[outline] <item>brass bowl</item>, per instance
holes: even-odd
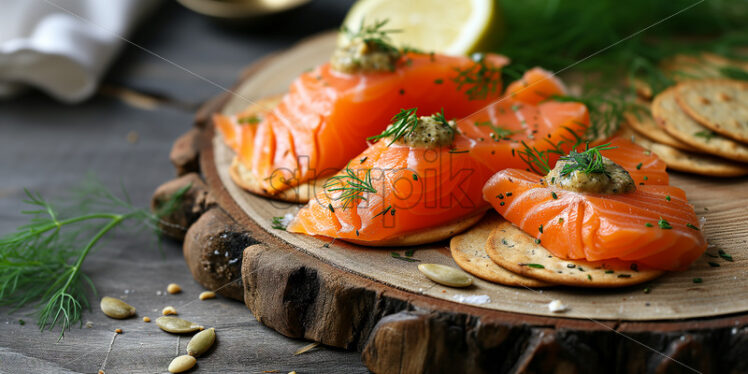
[[[194,12],[215,18],[236,20],[254,18],[281,12],[303,5],[311,0],[177,0],[181,4]]]

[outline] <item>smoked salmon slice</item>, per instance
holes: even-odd
[[[263,194],[271,195],[308,181],[337,172],[353,157],[367,147],[366,137],[380,133],[389,122],[390,118],[402,108],[416,107],[422,112],[434,113],[442,110],[450,118],[459,118],[475,112],[499,97],[500,89],[479,90],[488,87],[500,87],[500,68],[509,62],[503,56],[487,55],[479,59],[412,52],[403,54],[392,72],[344,73],[334,70],[329,62],[303,74],[293,82],[289,90],[275,107],[266,109],[261,115],[248,117],[241,114],[232,116],[216,114],[213,119],[226,144],[237,152],[238,161],[258,180]]]
[[[629,171],[637,182],[635,192],[616,194],[599,194],[575,192],[549,185],[541,175],[524,170],[510,169],[500,171],[487,182],[483,190],[483,197],[505,218],[536,239],[555,256],[565,259],[585,259],[589,261],[616,259],[635,262],[660,270],[684,270],[705,251],[707,244],[700,230],[699,221],[692,206],[687,202],[685,192],[676,187],[652,182],[668,180],[660,175],[662,166],[658,163],[635,155],[647,156],[642,149],[625,140],[614,140],[612,144],[621,144],[615,153],[604,150],[603,154]],[[627,158],[616,159],[621,154]]]
[[[291,232],[332,237],[369,245],[382,245],[409,233],[436,228],[479,214],[488,208],[488,203],[480,199],[483,185],[497,171],[517,165],[524,165],[517,150],[528,144],[538,149],[550,149],[553,145],[547,140],[560,141],[554,148],[573,149],[575,137],[581,137],[587,128],[588,118],[586,108],[582,104],[549,102],[536,106],[509,100],[495,103],[483,110],[487,117],[501,122],[506,128],[515,129],[510,136],[488,135],[497,133],[495,125],[486,125],[487,131],[473,120],[481,113],[456,122],[457,134],[450,147],[433,148],[411,147],[379,141],[349,162],[348,167],[334,178],[349,175],[364,181],[371,177],[371,187],[361,194],[363,204],[340,205],[340,195],[327,189],[320,191],[298,214],[286,229]],[[537,117],[531,128],[523,129],[522,115]],[[513,110],[507,106],[522,104],[522,108]]]

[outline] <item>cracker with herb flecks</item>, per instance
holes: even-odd
[[[488,237],[491,232],[499,223],[503,221],[494,211],[486,215],[479,223],[463,234],[453,237],[450,242],[450,248],[452,256],[456,263],[464,270],[480,278],[488,281],[510,286],[543,287],[551,286],[551,284],[526,277],[513,273],[499,266],[490,259],[486,252],[486,245]]]
[[[696,151],[694,148],[684,143],[673,137],[659,126],[655,121],[648,109],[646,111],[628,112],[624,114],[627,124],[634,130],[641,135],[655,142],[663,144],[680,149],[692,152]]]
[[[581,260],[564,260],[554,256],[540,244],[536,244],[535,239],[508,221],[503,221],[495,227],[489,236],[486,246],[486,252],[493,261],[502,267],[516,273],[546,282],[569,286],[607,288],[629,286],[649,281],[662,275],[664,271],[641,267],[632,262],[616,260],[611,260],[592,262]]]
[[[622,127],[618,135],[625,137],[633,137],[633,142],[651,151],[666,163],[669,169],[709,176],[722,177],[732,177],[748,175],[748,164],[745,164],[705,154],[685,152],[671,146],[651,141],[637,132],[627,127]]]
[[[732,80],[701,80],[699,81],[691,81],[680,84],[676,87],[676,100],[683,110],[702,125],[724,136],[741,142],[748,143],[748,82],[744,82]]]
[[[713,132],[699,123],[684,112],[678,104],[676,98],[676,87],[672,87],[657,95],[653,102],[651,110],[654,118],[669,134],[683,142],[701,151],[736,161],[748,162],[748,145],[729,139]]]

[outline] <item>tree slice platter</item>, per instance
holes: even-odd
[[[430,372],[453,368],[460,371],[491,372],[547,371],[549,363],[583,370],[611,368],[613,363],[634,360],[622,365],[632,372],[670,370],[682,371],[724,368],[738,373],[747,368],[741,357],[748,353],[748,297],[748,179],[710,179],[672,173],[670,182],[686,191],[699,216],[706,218],[705,230],[712,255],[721,249],[733,256],[735,262],[704,256],[686,272],[670,273],[648,284],[620,289],[586,290],[563,287],[541,290],[505,287],[477,279],[469,289],[455,289],[434,284],[417,271],[416,265],[393,258],[391,252],[402,254],[406,248],[371,248],[290,233],[271,228],[271,218],[298,211],[300,205],[270,200],[246,192],[232,182],[227,169],[234,155],[212,129],[211,113],[236,113],[257,99],[283,93],[298,74],[328,59],[336,41],[334,32],[310,38],[286,51],[268,57],[247,69],[239,83],[227,94],[206,104],[197,116],[197,128],[175,143],[172,159],[182,177],[161,187],[154,197],[154,205],[168,193],[189,182],[198,198],[188,199],[173,222],[190,227],[185,236],[185,256],[195,278],[208,288],[227,288],[226,296],[243,300],[261,322],[288,336],[307,338],[338,347],[362,350],[364,363],[374,372]],[[455,265],[445,241],[437,244],[416,247],[413,257],[424,263]],[[549,312],[548,302],[558,299],[570,308],[563,314]],[[484,296],[481,304],[465,303],[469,296]],[[200,172],[207,184],[193,182]],[[502,362],[490,359],[500,353]],[[574,356],[584,354],[594,362]],[[735,347],[723,355],[723,347]]]

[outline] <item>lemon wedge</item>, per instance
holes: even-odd
[[[351,30],[358,30],[362,23],[369,25],[378,21],[389,20],[384,29],[394,29],[399,31],[388,35],[394,44],[401,47],[411,47],[426,51],[457,55],[488,51],[499,41],[503,31],[503,23],[499,14],[499,6],[496,0],[361,0],[351,8],[344,21],[344,25]]]

